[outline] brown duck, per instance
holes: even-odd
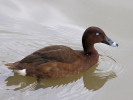
[[[74,50],[66,46],[60,45],[55,45],[46,47],[34,52],[26,57],[19,61],[14,63],[9,63],[5,65],[9,66],[8,68],[20,74],[21,75],[34,76],[40,78],[53,78],[64,77],[70,75],[76,74],[84,71],[96,64],[98,61],[99,55],[94,46],[95,43],[104,43],[114,47],[118,46],[118,44],[114,42],[106,36],[103,30],[97,27],[90,27],[85,30],[85,31],[82,38],[83,51],[81,50]]]

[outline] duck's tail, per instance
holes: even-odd
[[[15,72],[23,76],[27,75],[26,74],[26,69],[21,69],[18,67],[17,66],[19,62],[14,62],[16,63],[9,63],[5,64],[8,68],[9,69],[10,69]]]
[[[4,65],[7,66],[9,69],[14,70],[16,69],[16,65],[19,63],[17,62],[13,63],[8,63]]]
[[[14,65],[14,63],[6,63],[5,66],[9,66],[10,67]]]

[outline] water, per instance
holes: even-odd
[[[132,57],[133,56],[132,49],[133,49],[132,42],[133,44],[132,35],[132,28],[133,24],[132,20],[133,16],[133,1],[129,0],[89,0],[69,0],[65,1],[57,0],[28,0],[30,1],[22,0],[0,0],[0,82],[0,100],[46,100],[110,100],[133,100],[133,92],[132,87],[133,81],[132,74],[133,76]],[[4,64],[8,62],[13,62],[17,61],[21,59],[27,55],[43,47],[50,45],[61,44],[66,45],[74,49],[82,49],[81,41],[82,35],[85,29],[90,26],[97,26],[103,29],[107,35],[109,37],[120,45],[117,49],[103,44],[96,44],[95,46],[99,52],[100,56],[98,64],[94,66],[85,72],[80,74],[68,77],[56,79],[42,79],[40,86],[36,82],[36,78],[26,76],[26,77],[15,74],[7,68]]]

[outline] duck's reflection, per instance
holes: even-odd
[[[95,72],[97,69],[98,65],[96,65],[92,67],[87,71],[83,73],[80,73],[80,74],[67,77],[63,78],[53,79],[43,79],[42,78],[41,83],[45,85],[41,86],[41,88],[43,88],[58,86],[67,84],[71,82],[75,82],[82,77],[83,77],[84,86],[89,90],[91,90],[95,91],[101,88],[108,80],[116,77],[116,74],[113,72],[108,72],[104,73],[99,71],[98,74]],[[15,75],[13,76],[8,77],[5,81],[7,82],[6,85],[9,86],[15,86],[13,85],[19,86],[13,90],[19,90],[24,88],[27,87],[31,86],[30,88],[38,89],[40,88],[39,84],[33,85],[32,87],[32,84],[36,82],[36,78],[26,76],[25,78],[25,76],[21,76],[17,74],[13,74]]]

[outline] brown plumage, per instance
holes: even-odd
[[[83,35],[82,42],[84,51],[74,50],[66,46],[60,45],[49,46],[41,49],[35,52],[30,55],[19,61],[14,63],[9,63],[5,65],[10,66],[9,69],[16,70],[21,70],[26,69],[26,75],[31,76],[35,76],[41,78],[49,77],[54,78],[62,77],[79,73],[84,71],[98,62],[99,55],[98,54],[94,47],[94,43],[98,43],[102,42],[113,46],[118,46],[116,43],[111,41],[100,28],[96,27],[91,27],[87,28]]]

